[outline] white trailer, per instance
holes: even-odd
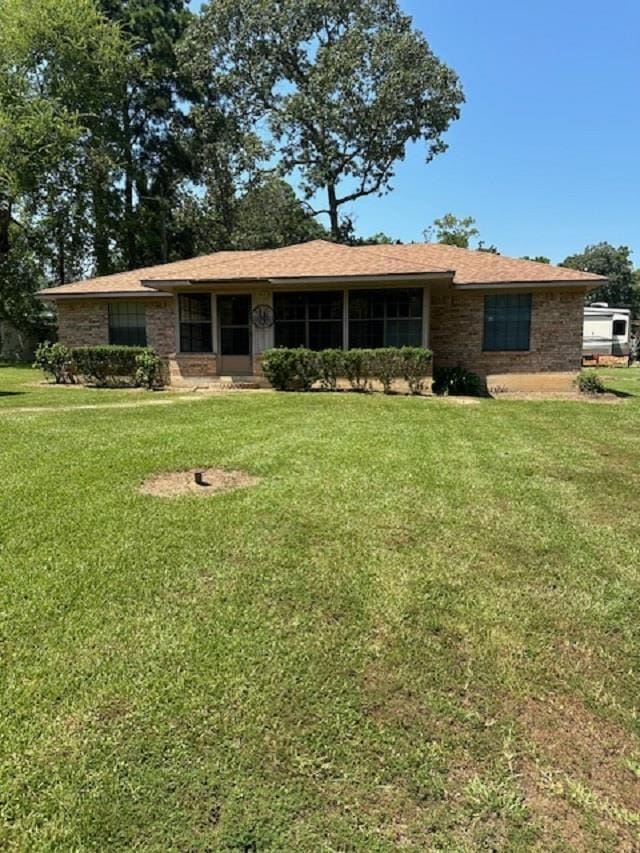
[[[583,361],[590,363],[623,363],[628,362],[630,354],[631,326],[631,311],[627,309],[609,307],[607,303],[595,303],[584,308],[583,355]]]

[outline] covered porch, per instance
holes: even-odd
[[[169,358],[172,384],[198,384],[206,380],[261,382],[261,353],[273,347],[305,347],[313,350],[361,348],[378,348],[388,346],[429,346],[431,338],[431,284],[419,284],[409,281],[395,284],[366,282],[356,286],[342,287],[259,286],[243,289],[237,288],[174,288],[177,349]]]

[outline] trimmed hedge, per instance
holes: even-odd
[[[71,355],[76,374],[83,377],[87,381],[92,382],[99,386],[105,386],[111,384],[135,384],[137,365],[136,359],[144,353],[145,349],[141,347],[119,346],[91,346],[71,348]]]
[[[310,350],[302,348],[291,349],[285,348],[278,348],[265,351],[262,357],[262,368],[265,375],[274,388],[281,391],[309,391],[317,380],[321,378],[321,373],[319,367],[319,354]]]
[[[71,352],[69,348],[60,343],[51,343],[47,340],[39,344],[35,352],[35,359],[32,367],[41,369],[46,375],[52,377],[56,384],[75,384],[76,380],[73,369],[73,364],[71,356]]]
[[[34,367],[38,367],[55,379],[56,383],[74,384],[81,379],[99,386],[116,385],[137,385],[151,389],[162,387],[164,383],[164,364],[151,348],[116,346],[92,346],[69,348],[60,343],[52,344],[46,342],[38,347],[35,357]]]
[[[432,353],[427,349],[416,347],[339,350],[332,349],[316,352],[301,348],[295,349],[280,348],[268,350],[263,354],[262,365],[265,376],[276,390],[291,391],[309,391],[318,380],[322,389],[330,391],[337,390],[339,378],[347,378],[353,390],[364,392],[372,390],[372,380],[379,380],[385,393],[391,393],[394,380],[403,379],[407,382],[411,393],[418,394],[424,390],[430,371]]]

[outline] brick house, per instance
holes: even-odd
[[[385,245],[349,247],[324,241],[313,242],[272,250],[225,252],[41,290],[40,297],[57,305],[60,340],[69,345],[134,344],[151,346],[169,362],[172,382],[181,383],[228,375],[260,375],[261,352],[273,346],[307,346],[313,349],[421,345],[433,349],[435,367],[460,364],[481,374],[489,383],[513,389],[567,388],[581,364],[584,295],[604,282],[601,277],[569,269],[437,244]]]

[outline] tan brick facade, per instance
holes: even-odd
[[[215,355],[205,354],[174,354],[169,360],[169,372],[171,384],[180,384],[184,382],[188,383],[190,379],[212,378],[217,376],[217,359]]]
[[[530,350],[525,352],[483,352],[484,316],[484,296],[482,292],[464,291],[433,294],[431,312],[431,347],[434,353],[435,366],[453,366],[459,363],[483,375],[546,372],[567,373],[578,371],[581,365],[584,298],[582,290],[541,290],[532,290],[532,309]]]
[[[431,297],[430,346],[434,353],[435,366],[452,366],[459,363],[487,378],[487,383],[518,390],[520,385],[534,388],[537,383],[545,387],[555,382],[558,389],[568,387],[581,364],[584,295],[581,289],[559,289],[532,289],[531,345],[528,352],[483,352],[484,312],[484,293],[479,291],[459,291],[434,289]],[[217,361],[215,354],[177,354],[176,298],[145,298],[148,345],[154,348],[159,355],[169,359],[171,381],[177,384],[193,378],[216,377]],[[57,304],[60,341],[72,346],[108,344],[108,298],[61,299]],[[254,374],[260,376],[262,372],[260,350],[254,348],[253,365]]]
[[[57,304],[59,339],[68,346],[103,345],[109,344],[108,299],[85,299],[61,300]],[[175,351],[176,341],[176,329],[175,300],[171,298],[144,299],[146,313],[147,341],[148,345],[154,348],[159,355],[166,357]]]

